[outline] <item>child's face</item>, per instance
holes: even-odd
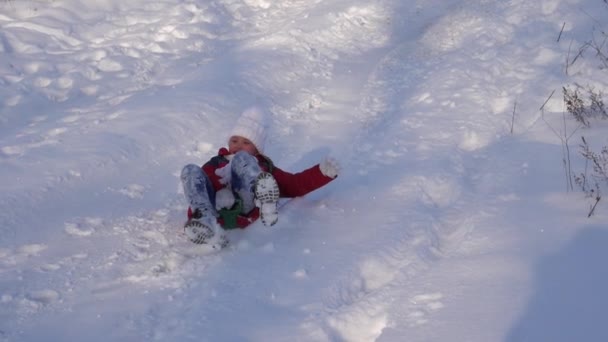
[[[228,146],[229,152],[232,154],[236,153],[240,151],[245,151],[252,155],[256,155],[258,152],[256,146],[249,140],[243,137],[237,136],[233,136],[229,139]]]

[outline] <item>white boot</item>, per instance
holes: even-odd
[[[228,245],[228,241],[221,227],[219,227],[214,216],[207,213],[209,215],[205,215],[197,208],[193,213],[192,218],[188,220],[184,226],[184,232],[189,239],[194,243],[199,244],[207,244],[212,245],[213,248],[218,249],[224,248]]]
[[[278,210],[277,205],[280,195],[278,184],[272,175],[267,172],[262,172],[257,177],[254,188],[255,202],[260,211],[260,216],[264,225],[271,226],[275,224],[278,220]]]

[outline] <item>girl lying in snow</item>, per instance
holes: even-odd
[[[338,163],[332,158],[325,158],[321,163],[295,174],[284,171],[274,165],[268,157],[262,154],[265,146],[267,123],[266,113],[260,107],[252,107],[245,110],[237,122],[228,139],[228,148],[220,148],[217,156],[213,157],[201,167],[191,164],[184,167],[181,174],[181,179],[189,206],[188,213],[188,221],[183,228],[191,241],[201,244],[211,242],[216,233],[221,231],[217,225],[225,229],[244,228],[260,217],[265,226],[273,226],[278,220],[277,202],[281,196],[289,198],[303,196],[327,184],[337,177],[340,170]],[[219,242],[223,247],[228,242],[224,240]]]

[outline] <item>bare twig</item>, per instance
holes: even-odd
[[[573,41],[574,40],[571,40],[569,45],[568,50],[566,57],[565,73],[567,75],[569,75],[570,57],[571,49]]]
[[[564,150],[564,155],[565,171],[567,179],[567,183],[570,190],[574,191],[573,182],[572,169],[571,164],[569,144],[569,139],[573,136],[574,132],[569,136],[567,136],[566,116],[563,112],[564,137],[562,147]]]
[[[548,97],[540,108],[539,110],[542,112],[543,111],[545,106],[552,97],[553,95],[556,90],[554,89]]]
[[[608,35],[604,34],[603,32],[604,37],[600,44],[598,44],[594,38],[591,44],[590,42],[590,47],[596,51],[596,56],[604,66],[606,68],[608,68],[608,55],[607,57],[603,50],[608,40]]]
[[[566,24],[566,22],[564,22],[559,33],[557,40],[557,42],[559,42],[561,37]],[[608,1],[608,0],[605,0],[607,1]]]
[[[596,153],[592,151],[584,136],[581,136],[582,142],[580,146],[581,150],[581,154],[585,159],[585,174],[581,174],[578,178],[577,183],[582,189],[586,196],[594,199],[595,203],[591,205],[588,217],[592,216],[596,207],[601,199],[601,190],[599,182],[608,182],[608,148],[604,147],[600,153]],[[586,184],[587,178],[587,166],[589,162],[591,162],[593,171],[592,178],[595,184],[595,188],[587,188]]]
[[[596,25],[601,26],[602,24],[602,22],[594,17],[585,10],[586,9],[581,8],[580,11],[590,18]],[[606,0],[603,1],[606,2]]]
[[[578,52],[576,56],[570,62],[571,46],[572,48],[573,39],[570,43],[566,59],[566,69],[565,71],[566,75],[569,75],[569,67],[573,65],[583,54],[586,49],[591,46],[592,46],[591,42],[586,42],[580,47]]]
[[[580,178],[581,182],[579,184],[584,193],[588,191],[587,183],[589,166],[589,159],[585,157],[585,162],[584,173],[580,175],[582,176]],[[580,146],[584,148],[588,146],[584,136],[580,136],[583,142],[584,143]]]
[[[579,49],[579,51],[577,55],[575,56],[570,65],[572,65],[576,62],[578,58],[582,56],[583,52],[591,45],[590,42],[585,42]]]
[[[563,134],[559,132],[545,119],[544,114],[544,108],[548,102],[552,97],[555,91],[554,89],[552,92],[540,108],[541,114],[541,118],[545,123],[561,141],[563,158],[562,159],[564,170],[566,178],[566,185],[567,191],[573,190],[571,163],[570,155],[569,140],[582,125],[581,124],[576,128],[569,134],[568,133],[566,122],[566,117],[565,113],[562,113],[563,125]]]
[[[514,132],[514,125],[516,110],[517,105],[517,101],[514,102],[514,103],[512,115],[511,128],[510,133],[513,134]]]
[[[596,196],[595,198],[595,202],[592,206],[589,213],[588,214],[588,218],[592,216],[596,207],[601,199],[601,196]]]

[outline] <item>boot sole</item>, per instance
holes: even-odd
[[[191,242],[198,244],[203,244],[207,243],[211,239],[212,239],[215,234],[213,230],[208,226],[197,220],[190,220],[185,224],[184,229],[185,234],[189,238]]]
[[[278,220],[278,212],[277,205],[280,195],[278,184],[272,175],[267,172],[262,172],[257,178],[254,191],[256,203],[260,210],[260,217],[265,226],[273,226]]]

